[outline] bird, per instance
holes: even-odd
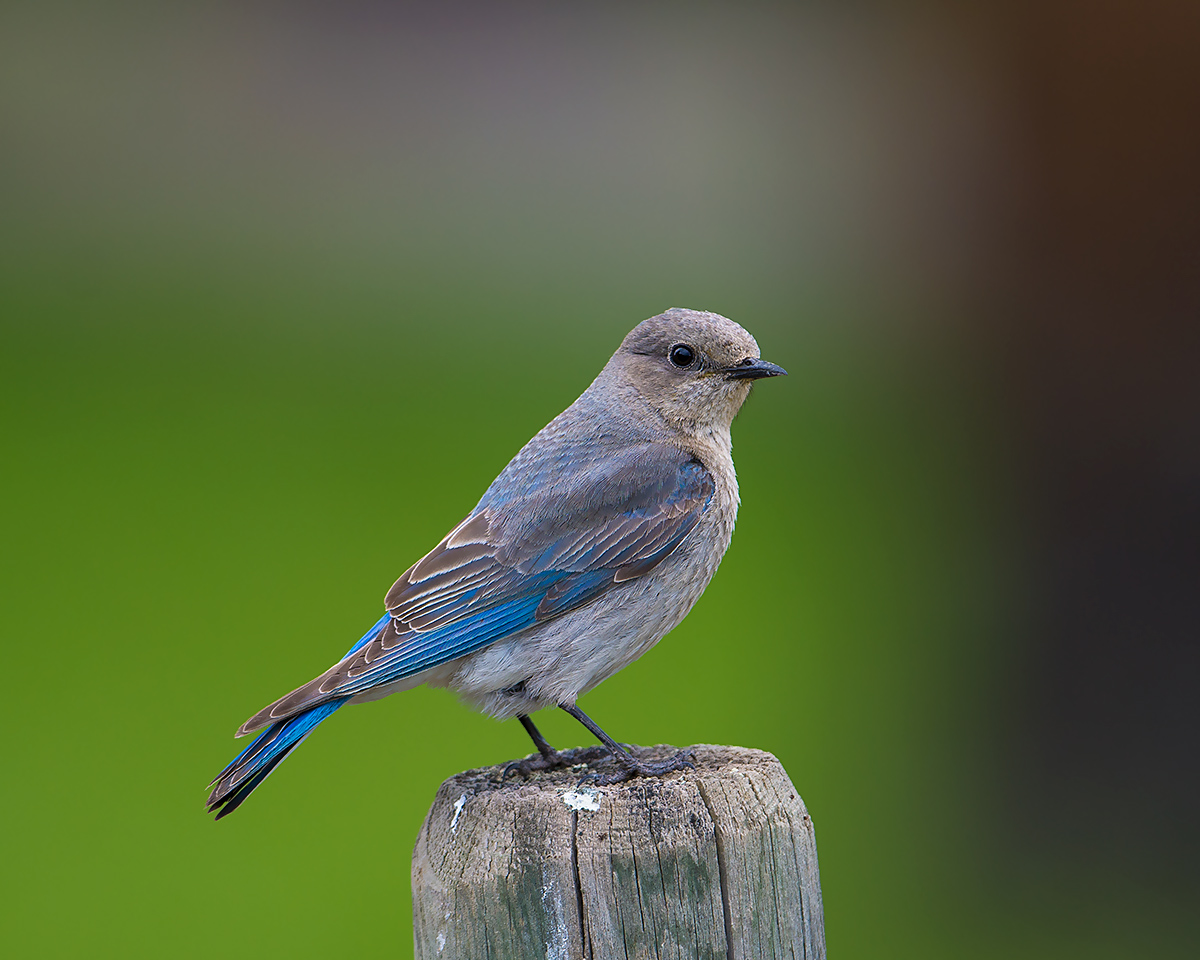
[[[393,583],[384,600],[385,613],[333,667],[249,717],[235,736],[260,735],[213,779],[206,807],[218,820],[234,811],[320,724],[345,705],[370,701],[424,684],[454,690],[466,704],[498,720],[518,718],[538,751],[504,769],[507,776],[604,759],[613,772],[592,774],[602,784],[658,776],[692,765],[686,750],[664,759],[639,758],[606,734],[576,703],[581,696],[643,655],[683,620],[711,581],[732,539],[740,498],[732,454],[731,424],[757,380],[787,374],[782,367],[762,359],[756,339],[737,323],[716,313],[673,307],[636,325],[581,396],[532,438],[503,469],[467,516]],[[558,751],[545,741],[530,714],[557,706],[583,724],[602,744],[584,751]]]

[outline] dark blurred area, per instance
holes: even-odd
[[[338,714],[237,815],[215,826],[202,817],[203,783],[232,756],[231,731],[252,711],[327,666],[372,620],[386,586],[463,515],[511,454],[583,388],[632,324],[671,305],[717,310],[743,323],[792,375],[753,396],[734,428],[743,502],[732,550],[694,614],[653,652],[590,695],[585,706],[623,738],[726,742],[773,750],[785,764],[815,817],[832,954],[847,957],[1194,957],[1200,949],[1200,696],[1200,3],[1019,0],[1013,3],[673,4],[6,5],[0,13],[0,620],[13,685],[0,710],[13,735],[3,801],[6,928],[21,955],[263,955],[408,950],[407,855],[440,779],[527,750],[521,734],[424,690]],[[380,831],[351,844],[346,826],[369,816]],[[579,733],[549,716],[548,738],[565,746]]]
[[[1003,344],[996,392],[1010,412],[1022,523],[1025,653],[1016,666],[1014,699],[1022,706],[1011,729],[1013,803],[1031,826],[1027,841],[1036,854],[1086,858],[1100,870],[1135,870],[1165,895],[1183,881],[1182,897],[1194,900],[1200,859],[1197,794],[1200,787],[1200,382],[1200,5],[1159,0],[1142,4],[1064,2],[1016,5],[1010,61],[1025,143],[1020,202],[1012,236],[1013,275],[995,278],[1007,314],[999,326]]]

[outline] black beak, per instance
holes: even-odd
[[[787,375],[787,371],[780,366],[758,358],[747,357],[738,363],[723,370],[728,380],[755,380],[763,378]]]

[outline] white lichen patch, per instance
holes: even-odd
[[[465,793],[454,803],[454,812],[450,827],[451,833],[456,835],[458,821],[467,800],[467,796]]]
[[[576,812],[583,810],[594,812],[599,811],[601,806],[601,797],[599,791],[591,787],[584,787],[567,790],[562,797],[564,804]]]
[[[547,960],[569,960],[569,935],[562,898],[559,894],[553,879],[549,879],[542,887],[542,902],[547,916],[550,939],[545,943]]]

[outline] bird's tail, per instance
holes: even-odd
[[[214,787],[207,801],[208,812],[218,811],[215,819],[219,820],[235,810],[298,745],[323,721],[350,699],[344,698],[325,703],[284,720],[277,721],[261,734],[218,775],[210,785]]]
[[[218,811],[215,819],[219,820],[235,810],[298,745],[323,721],[348,701],[350,696],[326,702],[276,721],[264,731],[209,784],[213,788],[207,801],[208,812]],[[358,650],[377,637],[391,619],[386,613],[356,642],[347,655]]]

